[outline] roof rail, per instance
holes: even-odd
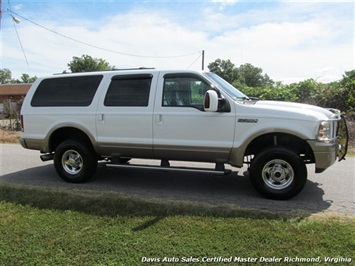
[[[95,72],[114,71],[118,71],[135,70],[139,70],[156,69],[153,67],[139,67],[135,68],[121,68],[123,69],[116,68],[108,70],[95,70],[91,71],[77,72],[67,72],[65,71],[61,73],[54,73],[53,75],[71,74],[86,73]]]
[[[138,68],[128,68],[118,69],[120,68],[116,69],[117,68],[111,70],[115,71],[118,70],[116,71],[131,70],[141,70],[152,69],[156,69],[153,67],[140,67]]]

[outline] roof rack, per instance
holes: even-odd
[[[140,67],[136,68],[121,68],[123,69],[116,68],[108,70],[97,70],[81,72],[70,72],[54,73],[53,75],[71,74],[85,73],[94,72],[117,71],[135,70],[141,70],[156,69],[153,67]]]

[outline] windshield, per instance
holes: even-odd
[[[222,78],[215,74],[211,72],[207,72],[203,74],[213,81],[222,89],[231,97],[235,100],[245,100],[249,99],[248,97],[233,86]]]

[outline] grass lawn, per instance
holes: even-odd
[[[307,259],[320,260],[323,265],[331,264],[324,261],[329,259],[355,260],[355,218],[326,215],[321,215],[316,217],[288,215],[274,217],[269,213],[257,213],[253,211],[227,210],[223,208],[217,209],[190,203],[158,202],[136,198],[126,197],[116,193],[100,193],[76,191],[66,191],[1,184],[0,189],[0,265],[134,265],[151,264],[152,259],[156,261],[155,265],[168,265],[170,261],[177,265],[193,264],[224,265],[239,263],[246,265],[255,258],[257,265],[267,258],[280,259],[281,265],[287,260],[291,261],[290,265],[300,265],[296,260]]]

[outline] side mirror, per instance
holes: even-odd
[[[212,90],[208,90],[205,94],[204,101],[204,111],[211,112],[217,112],[218,110],[218,95],[216,91]]]

